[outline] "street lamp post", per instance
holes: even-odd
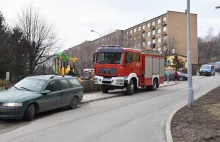
[[[97,33],[100,37],[102,43],[103,46],[103,40],[101,38],[102,37],[101,34],[100,35],[97,31],[91,30],[91,32],[93,32]]]
[[[192,107],[194,103],[194,97],[192,85],[192,62],[191,47],[191,41],[190,34],[191,36],[190,30],[191,32],[190,21],[190,0],[187,0],[187,46],[188,50],[187,52],[188,68],[188,107]]]

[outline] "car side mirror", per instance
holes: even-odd
[[[44,90],[46,91],[43,91],[39,94],[45,95],[47,95],[52,92],[49,90]]]

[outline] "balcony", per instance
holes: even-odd
[[[154,43],[150,45],[151,48],[155,48],[156,46],[156,44]]]
[[[163,27],[167,25],[168,24],[164,21],[162,22],[161,23],[162,28]]]
[[[153,27],[151,24],[151,28],[150,26],[151,30],[155,30],[155,24]]]
[[[155,35],[151,35],[151,39],[155,39],[156,36]]]
[[[163,33],[162,31],[162,36],[167,36],[167,32],[165,30]]]
[[[161,43],[161,47],[167,46],[167,42],[166,41],[162,41]]]

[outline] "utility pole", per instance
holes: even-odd
[[[191,47],[191,35],[190,31],[191,33],[190,20],[190,0],[187,0],[187,49],[188,49],[187,53],[188,67],[188,71],[187,69],[188,73],[188,107],[192,107],[194,103],[194,97],[192,83],[192,62]]]

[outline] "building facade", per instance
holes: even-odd
[[[167,11],[168,12],[159,16],[146,21],[124,30],[117,30],[114,32],[104,36],[92,41],[86,41],[86,42],[68,49],[66,52],[69,55],[73,55],[74,50],[79,46],[83,46],[84,44],[88,44],[93,47],[100,47],[102,44],[107,45],[117,45],[117,44],[122,46],[131,48],[148,49],[156,50],[170,54],[172,54],[173,49],[175,49],[175,53],[180,55],[187,56],[187,14],[183,12]],[[192,61],[193,65],[198,65],[198,50],[197,27],[197,14],[190,14],[191,22],[191,43]]]

